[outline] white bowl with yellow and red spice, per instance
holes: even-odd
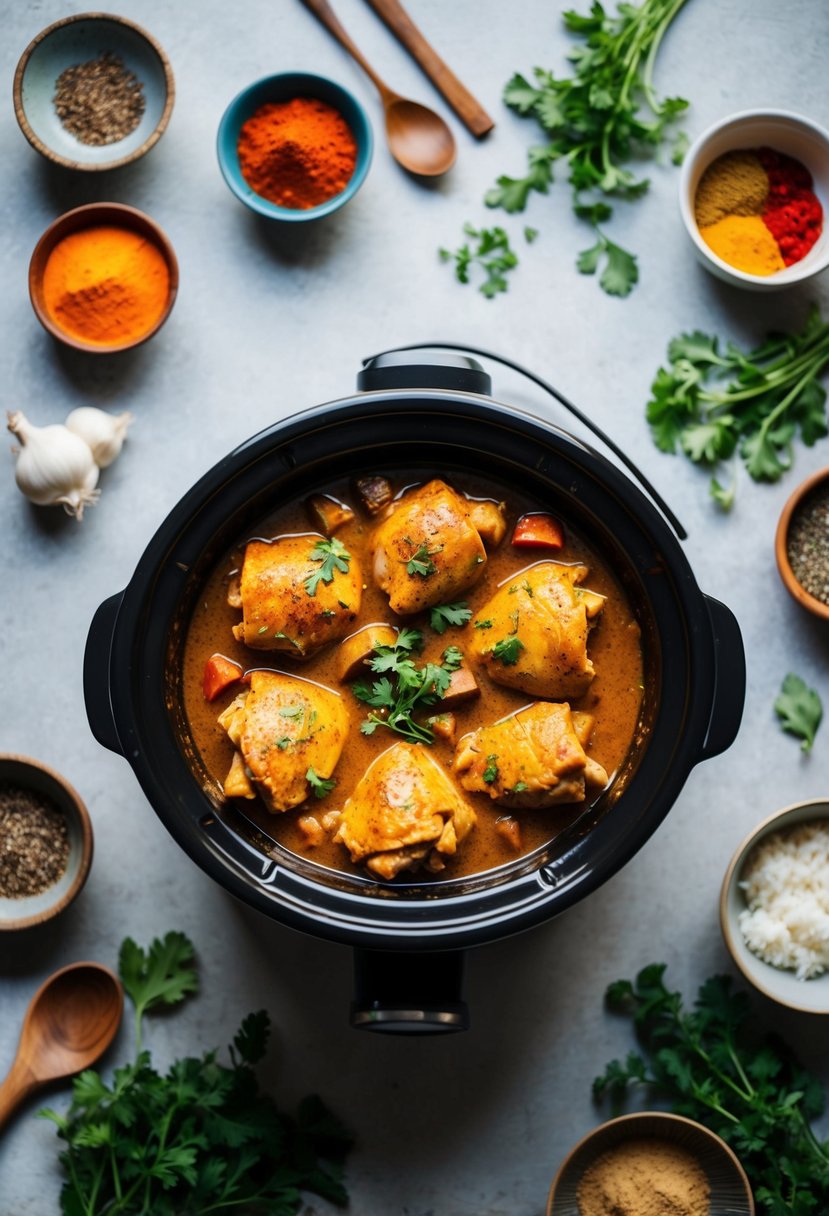
[[[714,125],[695,141],[685,158],[680,181],[679,192],[681,215],[701,262],[715,275],[726,282],[754,290],[777,290],[803,281],[829,266],[829,235],[826,230],[826,208],[829,203],[829,132],[811,121],[793,113],[763,110],[738,113]]]

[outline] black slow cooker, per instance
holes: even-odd
[[[427,1031],[462,1029],[468,1016],[460,993],[461,951],[537,925],[590,894],[635,854],[669,811],[693,766],[729,747],[738,730],[746,688],[741,632],[729,608],[700,592],[672,525],[635,483],[601,454],[562,429],[491,398],[489,377],[474,360],[432,352],[422,356],[396,354],[376,358],[360,373],[357,395],[287,418],[248,440],[211,469],[174,508],[144,551],[128,587],[101,604],[90,627],[84,666],[85,698],[91,729],[100,743],[126,757],[156,813],[185,852],[228,891],[287,926],[355,947],[356,996],[352,1008],[353,1025],[382,1030]],[[183,644],[190,615],[210,569],[246,529],[276,507],[344,475],[409,469],[472,470],[503,486],[518,485],[559,513],[604,553],[626,589],[642,630],[646,687],[637,742],[607,791],[550,846],[472,879],[385,882],[333,872],[281,847],[213,787],[191,738],[180,692]]]

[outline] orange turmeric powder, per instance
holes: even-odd
[[[44,305],[52,321],[69,336],[81,341],[102,346],[118,346],[138,340],[150,332],[163,315],[169,299],[170,275],[166,260],[157,246],[136,231],[115,226],[103,225],[90,227],[70,234],[57,243],[46,262],[42,285]]]
[[[307,210],[319,205],[343,190],[353,174],[356,161],[356,143],[350,128],[339,111],[327,103],[309,97],[298,97],[285,102],[263,104],[241,127],[237,148],[241,172],[249,186],[260,196],[280,206],[292,209]]]

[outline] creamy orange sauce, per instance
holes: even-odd
[[[312,848],[297,824],[302,815],[321,816],[342,806],[373,759],[402,737],[381,726],[369,738],[359,732],[367,709],[336,676],[338,642],[330,645],[306,662],[295,661],[286,653],[255,651],[235,640],[230,629],[241,620],[241,611],[227,605],[228,579],[240,568],[245,542],[254,537],[265,539],[310,531],[304,503],[284,507],[256,525],[214,568],[197,602],[185,641],[183,668],[184,706],[195,748],[218,791],[232,760],[233,746],[216,720],[240,689],[235,684],[210,704],[202,696],[204,662],[217,651],[250,669],[267,668],[299,676],[340,692],[351,713],[350,734],[334,774],[337,788],[322,800],[312,798],[292,811],[278,815],[270,814],[260,800],[235,800],[236,809],[281,846],[319,864],[348,873],[366,873],[351,863],[344,847],[327,836]],[[499,584],[542,559],[586,564],[590,572],[583,585],[605,596],[607,600],[587,646],[597,674],[585,695],[570,704],[595,716],[595,726],[587,751],[614,777],[641,733],[643,666],[640,630],[632,607],[618,580],[597,553],[565,523],[566,541],[564,551],[516,549],[509,544],[515,522],[524,513],[546,509],[538,501],[480,479],[451,474],[444,479],[458,491],[474,498],[492,498],[506,503],[507,533],[499,548],[490,551],[482,581],[461,596],[472,610],[474,621]],[[516,850],[495,827],[509,813],[485,795],[466,792],[457,787],[477,813],[477,825],[437,879],[443,880],[476,874],[508,863],[545,845],[585,810],[584,802],[545,810],[514,811],[520,826],[520,848]],[[473,627],[449,628],[440,636],[429,628],[428,613],[397,618],[371,578],[371,538],[376,522],[361,511],[347,481],[311,488],[351,504],[356,518],[335,533],[362,565],[365,585],[360,614],[352,629],[379,622],[422,630],[425,646],[417,662],[439,661],[446,646],[454,645],[466,652]],[[481,689],[481,697],[453,709],[457,722],[456,738],[514,712],[532,700],[525,693],[500,687],[470,662]],[[438,737],[431,753],[451,776],[455,745]],[[397,494],[412,483],[411,474],[392,483]],[[418,873],[417,882],[434,881],[434,876]],[[362,679],[372,680],[368,667]],[[428,713],[441,713],[439,704]]]

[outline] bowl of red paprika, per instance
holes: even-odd
[[[368,174],[374,142],[369,121],[362,107],[346,89],[330,79],[312,73],[290,72],[264,77],[239,93],[230,104],[221,119],[216,143],[220,170],[230,190],[252,210],[268,218],[286,222],[314,220],[330,214],[352,199]]]
[[[810,278],[829,266],[829,235],[826,230],[825,208],[829,202],[829,133],[810,119],[785,111],[756,110],[737,113],[713,125],[693,143],[684,160],[679,186],[680,212],[702,265],[723,281],[752,290],[779,290]]]

